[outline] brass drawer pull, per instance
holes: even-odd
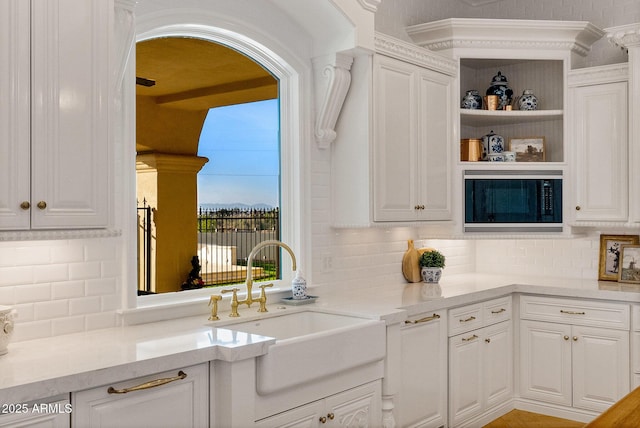
[[[41,210],[42,210],[46,209],[47,205],[48,204],[44,201],[41,201],[37,203],[37,207]]]
[[[24,201],[20,204],[20,208],[24,210],[26,210],[30,209],[30,205],[31,206],[29,201]]]
[[[502,308],[496,311],[492,310],[491,313],[494,314],[499,314],[507,311],[506,310],[505,308],[504,308]]]
[[[560,312],[564,314],[577,315],[584,315],[587,313],[583,312],[578,312],[572,311],[560,310]]]
[[[414,324],[423,323],[435,320],[441,318],[441,316],[437,314],[433,314],[432,316],[425,317],[420,319],[411,321],[412,320],[405,320],[405,324]]]
[[[472,341],[478,338],[478,336],[474,334],[470,337],[466,338],[462,338],[462,341],[465,342]]]
[[[471,316],[468,318],[464,319],[460,319],[459,322],[462,323],[469,322],[477,319],[476,318],[475,316]]]
[[[110,394],[125,394],[125,393],[153,388],[186,378],[187,374],[182,371],[179,371],[177,376],[169,378],[163,378],[154,380],[135,386],[129,388],[121,389],[116,389],[110,386],[107,391]]]

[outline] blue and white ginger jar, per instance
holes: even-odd
[[[482,109],[482,97],[480,95],[478,90],[468,90],[463,98],[461,102],[461,108],[466,109]]]
[[[482,137],[482,143],[484,148],[483,152],[486,151],[488,155],[502,153],[504,150],[504,139],[501,135],[495,134],[492,129],[490,133]]]
[[[512,101],[513,94],[513,90],[507,85],[508,81],[506,77],[502,75],[500,71],[498,71],[497,75],[494,76],[492,80],[491,85],[486,91],[486,95],[497,95],[499,101],[498,106],[498,110],[503,110],[505,106],[510,105]]]
[[[517,102],[519,110],[527,110],[531,111],[537,109],[538,102],[537,98],[533,93],[532,89],[524,89],[522,96],[519,97]]]

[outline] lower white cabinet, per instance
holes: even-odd
[[[70,428],[70,414],[73,410],[67,395],[66,397],[59,397],[52,399],[46,399],[28,403],[0,403],[0,428],[19,428],[23,427],[36,428]]]
[[[101,427],[134,427],[199,428],[208,426],[209,398],[209,369],[207,363],[120,382],[110,385],[72,393],[73,410],[72,415],[72,426],[86,428]]]
[[[454,427],[474,417],[481,415],[492,408],[513,398],[513,345],[512,323],[510,319],[499,323],[457,335],[449,338],[449,416],[450,426]]]
[[[406,321],[401,330],[401,349],[400,386],[395,407],[396,422],[399,427],[435,428],[447,425],[447,325],[446,310],[413,317]]]
[[[520,324],[520,397],[566,406],[602,412],[629,392],[630,363],[629,358],[629,305],[525,296],[521,298],[521,317],[537,317],[542,321],[523,319]],[[593,323],[614,325],[618,328],[592,327]]]
[[[256,426],[264,428],[279,427],[283,428],[342,427],[376,427],[380,425],[381,417],[381,390],[380,381],[375,381],[328,397],[261,420],[256,422]]]

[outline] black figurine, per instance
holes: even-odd
[[[182,290],[186,290],[202,288],[204,286],[204,282],[200,274],[201,267],[198,256],[193,256],[191,260],[192,269],[190,271],[186,281],[182,285]]]

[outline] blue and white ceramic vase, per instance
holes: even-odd
[[[292,281],[292,296],[294,300],[302,300],[307,299],[307,284],[305,279],[301,276],[298,270],[295,277]]]
[[[503,110],[506,106],[511,104],[513,95],[513,90],[507,85],[508,81],[506,77],[502,75],[500,71],[498,71],[497,75],[494,76],[491,82],[491,86],[486,90],[486,95],[497,95],[499,100],[497,110]]]
[[[425,283],[438,283],[441,277],[442,273],[442,268],[434,267],[421,267],[421,275]]]
[[[468,90],[463,98],[461,102],[461,108],[466,109],[482,109],[482,96],[480,95],[478,90]]]
[[[496,134],[492,131],[488,134],[483,136],[482,138],[483,150],[483,154],[485,151],[489,155],[502,153],[504,150],[504,138],[500,135]]]
[[[517,102],[519,110],[529,110],[529,111],[537,109],[538,102],[537,98],[533,93],[532,89],[524,89],[522,96],[519,97]]]

